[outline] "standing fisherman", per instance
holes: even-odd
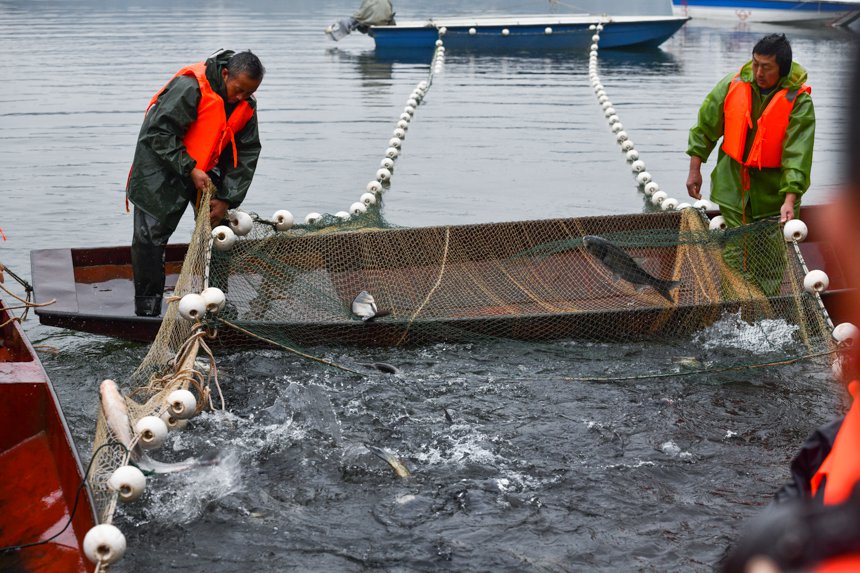
[[[151,100],[141,128],[127,185],[127,198],[135,205],[133,238],[131,251],[135,291],[135,313],[139,316],[160,316],[165,279],[164,262],[165,245],[176,228],[189,202],[194,203],[199,193],[205,192],[211,182],[216,190],[210,202],[210,220],[214,227],[224,219],[228,208],[238,207],[244,199],[252,180],[261,148],[254,93],[262,82],[265,70],[258,57],[249,51],[236,53],[223,49],[201,62],[182,68]]]
[[[701,199],[702,178],[701,167],[722,137],[717,163],[711,175],[711,200],[718,204],[728,227],[733,228],[776,215],[783,223],[798,216],[801,196],[809,188],[815,128],[815,117],[810,87],[805,84],[808,72],[792,59],[791,46],[783,34],[771,34],[761,39],[753,48],[752,59],[735,72],[726,75],[706,97],[699,110],[697,124],[690,130],[687,153],[691,158],[686,186],[690,197]],[[767,294],[774,294],[782,278],[782,268],[774,269],[773,257],[778,257],[783,246],[777,240],[760,242],[755,253],[747,260],[747,248],[730,244],[725,258],[733,267],[750,272]]]

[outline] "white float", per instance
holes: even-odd
[[[335,213],[335,217],[336,217],[342,221],[347,221],[349,220],[351,216],[349,212],[343,211],[337,211],[339,212]]]
[[[405,138],[406,132],[401,128],[396,128],[393,132],[393,136],[402,140],[403,139]]]
[[[405,120],[402,119],[398,121],[397,126],[398,127],[405,130],[408,130],[409,124],[409,122]]]
[[[702,199],[698,199],[692,206],[697,209],[712,210],[716,210],[716,206],[708,200]]]
[[[237,236],[243,236],[248,234],[253,228],[253,220],[249,214],[243,211],[234,210],[229,213],[229,226]]]
[[[501,31],[501,35],[506,36],[508,36],[510,32],[509,33],[509,29],[505,28],[504,27]]]
[[[728,227],[723,216],[719,215],[710,220],[709,227],[710,230],[724,230]]]
[[[852,323],[844,322],[846,323],[841,323],[834,328],[832,334],[833,338],[839,343],[846,343],[846,345],[852,345],[860,336],[860,330]]]
[[[638,151],[634,149],[629,149],[626,154],[627,160],[632,162],[638,159],[639,159],[640,156]]]
[[[400,152],[398,148],[393,146],[388,148],[387,148],[385,152],[386,157],[387,157],[393,160],[397,158],[399,156]]]
[[[158,417],[150,416],[141,417],[135,425],[135,431],[139,436],[138,442],[142,448],[149,450],[160,447],[166,439],[168,434],[168,428],[164,421]]]
[[[661,209],[665,211],[674,210],[677,208],[679,203],[677,199],[673,198],[665,198],[661,203]]]
[[[132,502],[140,498],[145,491],[146,483],[146,478],[142,471],[135,466],[125,465],[117,468],[111,475],[107,482],[108,487],[117,493],[118,499],[124,502]]]
[[[200,294],[194,293],[188,293],[181,298],[179,302],[178,311],[181,316],[187,320],[195,321],[201,319],[204,315],[206,311],[206,301]]]
[[[292,227],[294,223],[294,217],[290,211],[286,210],[277,210],[272,217],[276,231],[285,231]]]
[[[636,177],[637,183],[643,186],[652,181],[652,177],[650,173],[646,171],[641,171]]]
[[[180,419],[175,417],[171,415],[169,409],[165,409],[160,416],[161,420],[167,425],[169,431],[176,431],[184,429],[188,424],[188,420],[184,419]]]
[[[120,560],[123,556],[127,547],[125,537],[119,529],[113,525],[104,523],[97,525],[90,529],[85,536],[83,546],[84,553],[91,562],[95,564],[99,564],[110,565]]]
[[[363,214],[367,212],[367,207],[361,202],[356,202],[351,205],[349,210],[351,214],[355,215],[359,215]]]
[[[659,186],[656,182],[652,181],[644,185],[643,191],[647,197],[652,195],[657,192],[661,190]]]
[[[634,145],[632,141],[628,139],[621,142],[621,147],[622,151],[627,152],[634,149]],[[625,133],[623,132],[618,132],[621,133]]]
[[[599,42],[600,38],[599,34],[596,34],[592,36],[592,41],[595,42]]]
[[[686,202],[682,202],[677,205],[676,209],[680,211],[684,209],[691,208],[692,206],[690,203]]]
[[[386,169],[391,170],[394,166],[394,162],[391,158],[387,157],[384,157],[380,162],[380,167]]]
[[[376,172],[376,176],[378,181],[386,181],[390,180],[392,174],[388,169],[382,168]]]
[[[813,270],[808,272],[804,278],[804,288],[807,292],[814,293],[820,293],[825,291],[829,285],[829,278],[825,272],[820,270]]]
[[[651,195],[650,200],[652,204],[656,206],[660,206],[664,200],[668,198],[668,194],[662,191],[657,191]]]
[[[216,287],[206,287],[200,294],[204,301],[206,311],[213,313],[216,313],[223,309],[226,303],[226,297],[223,291]]]
[[[468,31],[470,35],[476,35],[477,33],[477,32],[476,28],[472,27]]]
[[[369,193],[379,193],[382,189],[382,184],[378,181],[375,180],[368,183],[365,190]]]
[[[222,251],[226,251],[232,248],[237,239],[235,234],[230,227],[223,225],[219,225],[212,230],[213,244],[216,249]]]
[[[197,401],[193,393],[186,389],[178,389],[171,392],[167,398],[168,408],[172,416],[179,419],[187,419],[192,417],[196,413],[197,405]]]
[[[806,224],[802,221],[798,219],[793,219],[785,223],[783,230],[784,237],[787,242],[797,241],[798,242],[805,240],[808,234],[808,229]]]
[[[637,159],[632,162],[631,167],[632,171],[635,173],[639,173],[646,170],[645,169],[646,167],[644,161]]]
[[[612,132],[617,134],[619,132],[623,130],[623,125],[619,122],[615,123],[611,123],[611,130]]]
[[[625,131],[621,131],[616,134],[616,139],[619,144],[624,144],[622,143],[628,140],[628,135]]]
[[[363,193],[360,198],[359,201],[365,205],[368,206],[375,204],[377,200],[375,195],[370,193]]]
[[[311,212],[306,215],[303,222],[307,225],[313,225],[317,223],[322,217],[320,213],[315,212]]]

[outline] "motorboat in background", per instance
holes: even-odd
[[[593,41],[593,25],[602,24],[599,48],[643,47],[660,45],[680,29],[690,17],[684,16],[614,16],[581,14],[577,15],[549,15],[478,18],[459,17],[399,22],[395,25],[372,26],[368,33],[374,38],[377,50],[408,49],[432,49],[441,37],[446,47],[459,50],[559,50],[580,49],[586,52]]]
[[[676,15],[687,16],[697,19],[725,20],[744,22],[826,24],[839,26],[849,24],[860,16],[860,0],[834,0],[820,1],[798,0],[673,0],[673,10]]]

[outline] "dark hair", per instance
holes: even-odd
[[[226,67],[230,77],[235,77],[240,74],[245,74],[255,81],[261,81],[265,73],[265,69],[259,58],[249,50],[234,54],[229,60]]]
[[[771,34],[762,38],[753,48],[753,54],[768,56],[776,56],[776,61],[779,66],[780,76],[787,76],[791,70],[792,58],[792,54],[791,45],[784,34]]]

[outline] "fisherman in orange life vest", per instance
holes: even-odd
[[[151,100],[141,128],[126,189],[128,200],[134,204],[134,231],[131,251],[135,291],[135,313],[140,316],[158,316],[161,312],[165,279],[164,262],[165,245],[176,228],[189,203],[194,204],[199,193],[205,191],[211,182],[217,190],[211,199],[210,222],[214,227],[225,218],[228,208],[238,207],[244,199],[252,180],[261,149],[254,94],[262,81],[265,70],[258,57],[249,51],[236,53],[222,49],[204,61],[181,69]]]
[[[852,573],[860,571],[860,340],[854,340],[840,353],[841,382],[847,384],[848,393],[844,393],[851,405],[846,415],[820,427],[808,438],[791,464],[792,481],[778,491],[773,504],[747,528],[723,565],[725,573],[740,573],[792,571],[811,571],[815,573]],[[860,51],[855,61],[854,78],[849,100],[848,140],[846,144],[847,184],[834,199],[827,231],[837,259],[844,262],[845,283],[851,287],[849,304],[844,305],[845,319],[860,326],[860,257],[856,251],[860,240],[860,139],[860,108],[856,103],[860,95]]]
[[[698,122],[689,132],[687,153],[690,157],[689,173],[686,185],[689,196],[702,199],[702,166],[722,137],[717,162],[711,174],[710,199],[720,206],[721,214],[730,228],[777,216],[783,223],[798,216],[801,197],[810,185],[815,125],[815,116],[810,87],[805,84],[808,72],[792,59],[791,46],[783,34],[771,34],[761,39],[752,49],[752,59],[735,72],[727,74],[706,97],[698,112]],[[758,258],[749,259],[747,246],[731,245],[723,255],[733,267],[751,273],[766,294],[774,294],[782,278],[782,268],[773,269],[773,258],[780,256],[781,243],[776,240],[761,244]]]

